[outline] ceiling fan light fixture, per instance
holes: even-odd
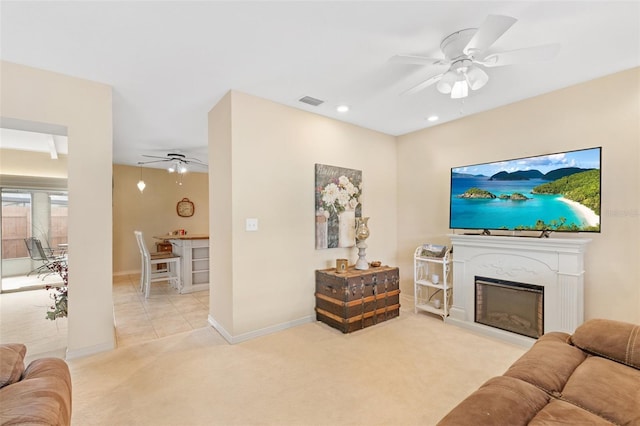
[[[484,68],[503,66],[522,63],[530,63],[552,59],[557,55],[560,45],[556,43],[488,54],[489,50],[503,34],[517,22],[517,18],[501,15],[488,15],[479,28],[469,28],[458,31],[449,35],[443,39],[440,45],[440,49],[445,58],[416,56],[412,55],[395,55],[392,62],[437,67],[450,65],[446,72],[441,72],[426,79],[402,94],[413,94],[434,84],[441,94],[447,94],[454,99],[466,98],[469,94],[469,90],[479,90],[487,84],[489,77]]]
[[[468,85],[466,79],[462,79],[464,80],[459,80],[454,83],[451,93],[451,98],[454,99],[458,99],[463,98],[468,96]]]
[[[183,174],[187,172],[187,167],[184,165],[179,165],[177,169],[177,171],[179,174]]]
[[[486,72],[479,67],[474,65],[469,68],[466,73],[466,77],[469,87],[473,90],[477,90],[483,87],[487,83],[489,78]]]
[[[451,93],[455,83],[458,79],[458,75],[455,71],[450,69],[451,70],[447,71],[437,84],[437,90],[443,94],[447,94]]]

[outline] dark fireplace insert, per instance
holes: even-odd
[[[475,322],[500,329],[537,339],[544,333],[544,287],[535,285],[485,277],[475,276]]]

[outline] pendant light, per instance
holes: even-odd
[[[140,179],[138,183],[137,182],[137,186],[140,192],[142,193],[146,186],[145,182],[143,181],[142,174],[142,166],[140,166]]]

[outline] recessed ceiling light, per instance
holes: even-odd
[[[438,120],[439,118],[438,116],[434,115],[432,116],[430,116],[426,119],[430,122],[434,122]]]
[[[341,113],[345,113],[349,111],[349,107],[346,105],[340,105],[337,107],[337,111]]]

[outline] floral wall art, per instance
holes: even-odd
[[[315,164],[315,203],[316,249],[321,249],[341,247],[355,247],[355,217],[361,217],[362,171],[320,164]]]

